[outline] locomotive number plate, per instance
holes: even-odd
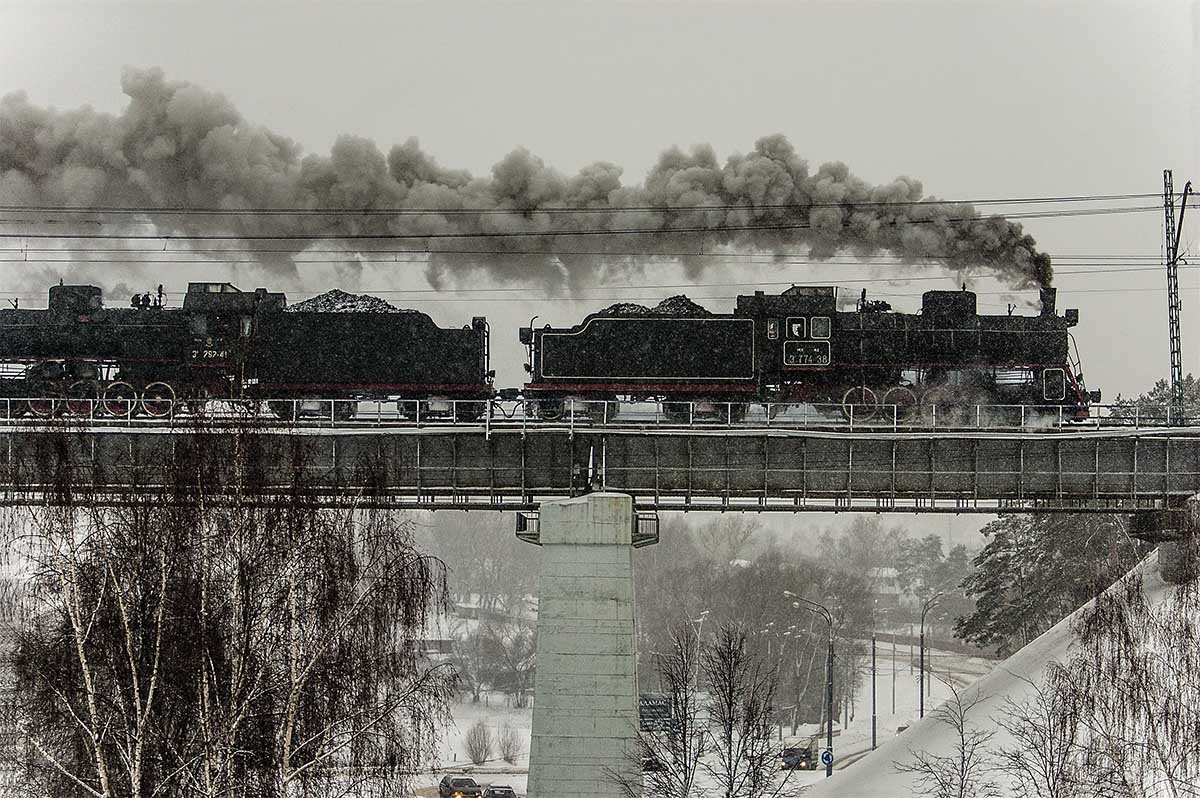
[[[196,349],[191,351],[191,359],[196,360],[220,360],[227,359],[228,355],[228,350],[206,349]]]
[[[785,341],[784,346],[784,366],[827,366],[831,364],[830,347],[829,341]]]

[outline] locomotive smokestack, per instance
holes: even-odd
[[[781,259],[800,250],[819,261],[843,252],[893,254],[906,263],[940,261],[951,269],[986,268],[1016,287],[1048,287],[1051,261],[1017,223],[926,195],[920,180],[903,176],[883,185],[870,185],[837,161],[812,168],[781,134],[762,137],[747,154],[733,154],[721,162],[709,145],[664,151],[642,185],[623,185],[619,166],[597,161],[574,175],[561,174],[524,149],[513,150],[482,177],[440,166],[412,138],[384,154],[370,139],[339,137],[328,155],[305,155],[294,141],[246,121],[227,98],[188,83],[168,80],[159,69],[126,69],[121,82],[130,103],[118,117],[84,109],[63,111],[35,106],[20,92],[0,98],[0,202],[7,205],[146,208],[152,231],[167,235],[217,234],[243,237],[238,246],[258,252],[259,268],[298,281],[295,256],[310,246],[330,247],[320,236],[337,237],[346,270],[361,271],[361,255],[385,247],[426,255],[426,276],[431,285],[472,284],[477,271],[502,282],[538,283],[560,291],[592,285],[609,273],[638,273],[657,260],[676,259],[695,277],[728,251],[769,253]],[[168,205],[222,210],[222,214],[154,213]],[[307,209],[304,213],[244,213],[245,209]],[[110,232],[126,217],[98,217]],[[267,253],[255,239],[281,235]],[[321,214],[330,208],[364,213]]]
[[[1041,306],[1041,316],[1051,316],[1055,315],[1056,303],[1056,289],[1051,287],[1045,287],[1040,290]]]

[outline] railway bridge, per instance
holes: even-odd
[[[858,421],[814,413],[767,413],[733,422],[679,420],[679,413],[638,416],[623,412],[616,420],[581,413],[552,421],[494,412],[468,420],[359,409],[353,421],[336,412],[289,421],[232,414],[189,415],[181,411],[161,418],[115,418],[86,413],[50,419],[0,419],[0,501],[11,504],[52,502],[64,486],[111,501],[161,487],[169,473],[172,485],[203,491],[207,500],[259,501],[304,490],[329,505],[409,509],[535,510],[542,501],[601,489],[629,494],[640,510],[944,512],[1132,512],[1176,509],[1200,490],[1200,428],[1166,416],[1103,418],[1077,423],[977,408],[958,413],[950,422],[906,422],[886,415]]]
[[[656,417],[649,421],[572,416],[552,421],[493,415],[490,409],[483,418],[461,421],[357,414],[356,420],[299,418],[291,423],[215,415],[151,419],[78,417],[36,421],[7,419],[0,426],[0,502],[12,505],[133,501],[148,493],[168,500],[243,503],[285,501],[301,492],[306,500],[338,507],[520,511],[519,537],[543,547],[529,795],[539,798],[560,793],[619,795],[611,774],[629,772],[637,717],[632,549],[656,541],[656,511],[1001,513],[1018,512],[1098,512],[1131,514],[1137,534],[1163,542],[1181,574],[1190,568],[1196,497],[1200,492],[1200,427],[1117,419],[1091,424],[992,425],[977,423],[910,425],[893,418],[831,423],[822,417],[791,423],[772,416],[711,423]]]

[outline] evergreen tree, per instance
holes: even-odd
[[[985,526],[981,532],[991,540],[973,561],[974,571],[962,582],[967,594],[975,599],[974,611],[957,622],[956,636],[1006,655],[1017,650],[1114,583],[1144,556],[1146,547],[1126,535],[1121,516],[1088,514],[1008,515]]]
[[[897,585],[921,603],[939,593],[944,594],[928,616],[932,626],[949,623],[973,610],[973,605],[962,589],[961,583],[971,570],[970,556],[966,547],[959,544],[944,554],[941,539],[938,535],[929,535],[920,539],[906,539],[900,543],[896,557]]]
[[[1167,407],[1172,404],[1172,393],[1168,379],[1162,379],[1157,381],[1152,389],[1134,399],[1125,399],[1119,395],[1114,401],[1113,415],[1117,417],[1153,420],[1165,417]],[[1185,416],[1193,419],[1200,416],[1200,379],[1190,373],[1183,378],[1183,412]]]

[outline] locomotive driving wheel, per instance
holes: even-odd
[[[105,388],[99,408],[108,415],[119,417],[129,417],[137,412],[137,392],[130,383],[119,381],[110,384]]]
[[[27,400],[27,410],[33,416],[39,418],[50,418],[54,416],[61,410],[62,406],[63,398],[57,395],[50,395],[45,397],[31,398]]]
[[[176,396],[174,390],[167,382],[155,381],[145,386],[142,391],[139,404],[145,414],[154,418],[164,418],[170,415],[174,406]]]
[[[99,388],[94,380],[78,380],[68,387],[66,393],[66,409],[69,414],[79,416],[92,416],[97,408],[96,403],[99,398]]]
[[[878,400],[874,390],[864,385],[850,387],[843,395],[841,405],[843,415],[847,420],[856,421],[867,421],[874,417],[878,410]]]

